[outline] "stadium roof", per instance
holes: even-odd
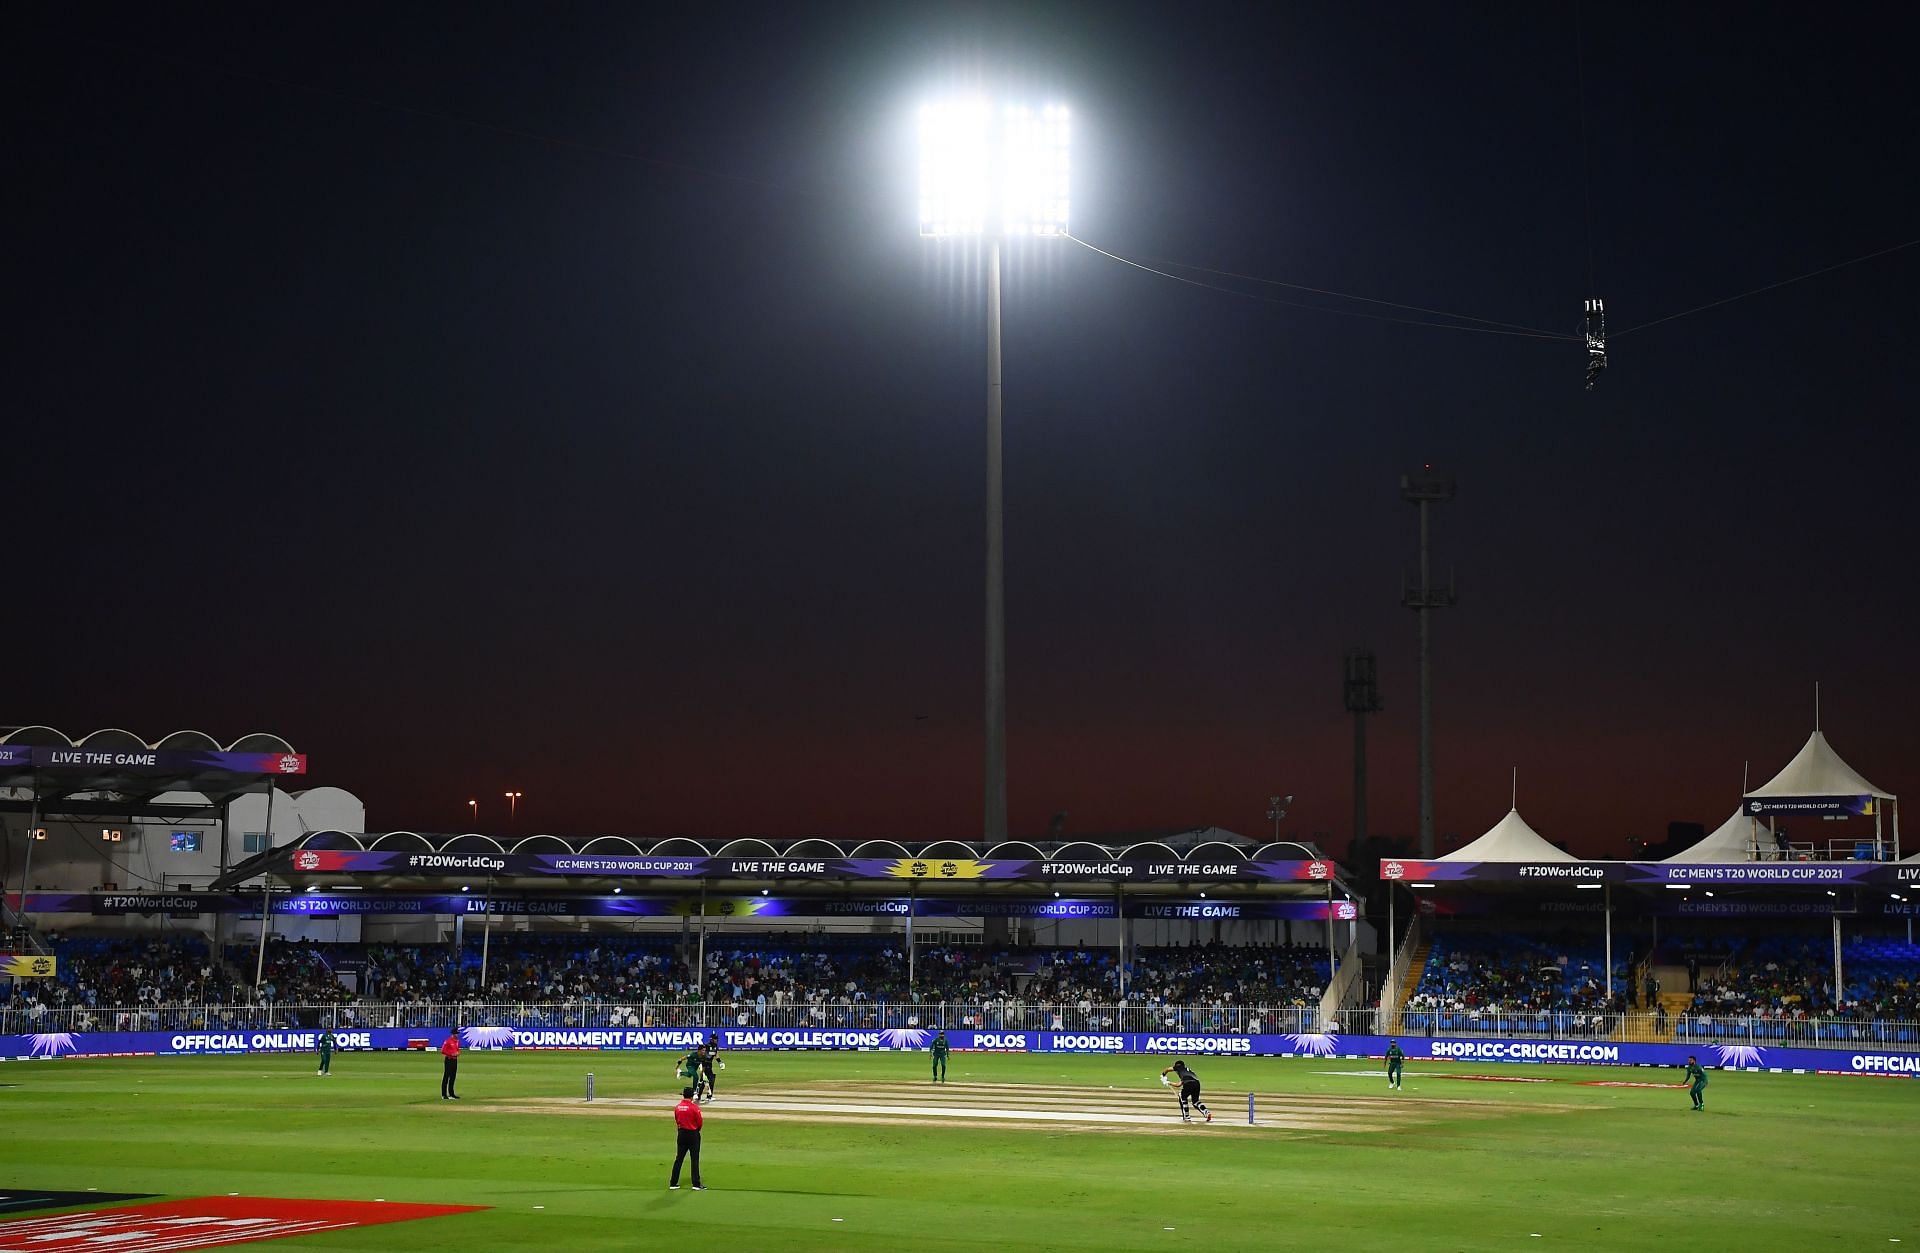
[[[1737,808],[1732,816],[1711,833],[1681,852],[1665,859],[1665,863],[1697,864],[1738,862],[1753,860],[1754,820]]]
[[[1798,754],[1777,774],[1765,784],[1744,794],[1750,798],[1869,796],[1891,800],[1895,795],[1875,787],[1843,760],[1827,741],[1822,732],[1815,730]]]
[[[842,888],[856,883],[905,891],[911,881],[928,890],[959,892],[1075,885],[1088,890],[1140,889],[1174,891],[1213,886],[1313,897],[1353,894],[1336,863],[1311,846],[1288,841],[1259,844],[1220,828],[1195,828],[1171,838],[1132,840],[1015,840],[998,842],[799,839],[772,841],[756,837],[704,840],[681,837],[639,839],[614,835],[585,838],[539,834],[511,837],[466,833],[316,831],[237,864],[211,886],[228,891],[266,875],[297,888],[357,887],[383,889],[467,884],[490,877],[503,888],[598,892],[612,888],[685,887],[716,880],[731,888],[810,881]]]
[[[1513,809],[1492,828],[1480,837],[1461,848],[1435,859],[1441,861],[1516,862],[1573,862],[1579,859],[1552,844],[1536,831]]]
[[[250,733],[224,745],[204,732],[182,729],[152,742],[121,728],[101,729],[76,738],[55,728],[39,725],[0,728],[0,810],[72,815],[180,814],[205,808],[155,800],[168,792],[200,793],[214,809],[236,796],[259,790],[264,780],[304,776],[307,759],[278,734]]]

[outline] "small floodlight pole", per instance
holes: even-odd
[[[1006,237],[1060,237],[1068,232],[1068,117],[1065,108],[1007,107],[997,112],[982,100],[960,100],[921,109],[920,235],[932,238],[986,238],[987,248],[987,436],[984,618],[985,652],[983,835],[990,844],[1007,839],[1009,830],[1006,772],[1006,695],[1002,385],[1001,244]]]
[[[1274,839],[1276,843],[1280,843],[1280,824],[1287,814],[1286,805],[1292,801],[1292,795],[1284,796],[1269,796],[1269,808],[1266,812],[1266,817],[1274,823]]]
[[[1456,600],[1451,578],[1445,588],[1436,587],[1432,581],[1430,563],[1430,505],[1451,500],[1454,495],[1454,480],[1427,467],[1418,473],[1401,476],[1401,499],[1417,505],[1419,513],[1419,587],[1403,589],[1402,604],[1418,614],[1419,704],[1419,856],[1428,860],[1435,856],[1431,656],[1431,611],[1452,606]]]

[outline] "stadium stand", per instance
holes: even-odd
[[[1414,1034],[1487,1031],[1505,1035],[1601,1035],[1608,1030],[1608,1015],[1624,1011],[1628,965],[1623,955],[1615,954],[1613,1000],[1607,997],[1603,952],[1591,937],[1560,934],[1542,936],[1512,932],[1437,928],[1420,980],[1402,1013],[1402,1030]]]
[[[515,1019],[529,1024],[911,1026],[938,1021],[957,1027],[1087,1030],[1126,1028],[1232,1032],[1315,1030],[1327,958],[1318,947],[1269,945],[1142,948],[1133,954],[1123,1003],[1116,953],[1082,948],[985,949],[956,943],[917,948],[912,989],[899,937],[826,933],[708,934],[703,981],[677,935],[507,932],[490,936],[483,988],[481,945],[271,942],[254,996],[255,947],[236,944],[223,962],[196,934],[57,938],[58,977],[17,981],[0,1000],[10,1030],[180,1029],[269,1021],[379,1025],[435,1023],[448,1003],[511,1005]],[[1856,935],[1845,943],[1847,1000],[1831,1002],[1831,948],[1802,934],[1674,939],[1674,950],[1731,955],[1705,975],[1690,1012],[1665,1025],[1679,1041],[1781,1043],[1920,1042],[1920,947],[1893,935]],[[1599,948],[1586,935],[1439,927],[1400,1026],[1406,1034],[1597,1038],[1621,1028],[1630,974],[1628,957],[1616,950],[1613,1001],[1606,998]],[[357,992],[341,975],[358,972]]]

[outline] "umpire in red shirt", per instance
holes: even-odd
[[[669,1187],[673,1191],[679,1188],[683,1160],[691,1157],[691,1186],[693,1190],[704,1190],[700,1172],[700,1151],[703,1114],[695,1099],[696,1089],[690,1086],[683,1089],[682,1099],[675,1105],[674,1116],[677,1129],[677,1151],[672,1170]]]
[[[441,1099],[460,1099],[454,1089],[456,1084],[460,1046],[457,1031],[450,1031],[440,1050],[444,1058],[441,1092]]]

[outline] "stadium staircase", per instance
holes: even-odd
[[[1681,1018],[1690,1012],[1694,994],[1685,990],[1688,981],[1685,966],[1655,965],[1651,970],[1660,985],[1658,1004],[1665,1012],[1664,1021],[1649,1007],[1622,1015],[1621,1024],[1612,1037],[1616,1042],[1643,1043],[1674,1043]],[[1635,975],[1640,975],[1642,968],[1636,968]]]
[[[1424,974],[1433,943],[1430,929],[1425,929],[1417,939],[1408,956],[1408,960],[1399,987],[1392,990],[1391,1010],[1387,1031],[1390,1035],[1399,1033],[1405,1006],[1418,987]]]
[[[1656,1029],[1658,1042],[1673,1043],[1680,1019],[1690,1011],[1695,994],[1686,990],[1688,986],[1687,971],[1684,965],[1661,965],[1655,967],[1655,975],[1660,985],[1659,1002],[1665,1013],[1665,1030]]]

